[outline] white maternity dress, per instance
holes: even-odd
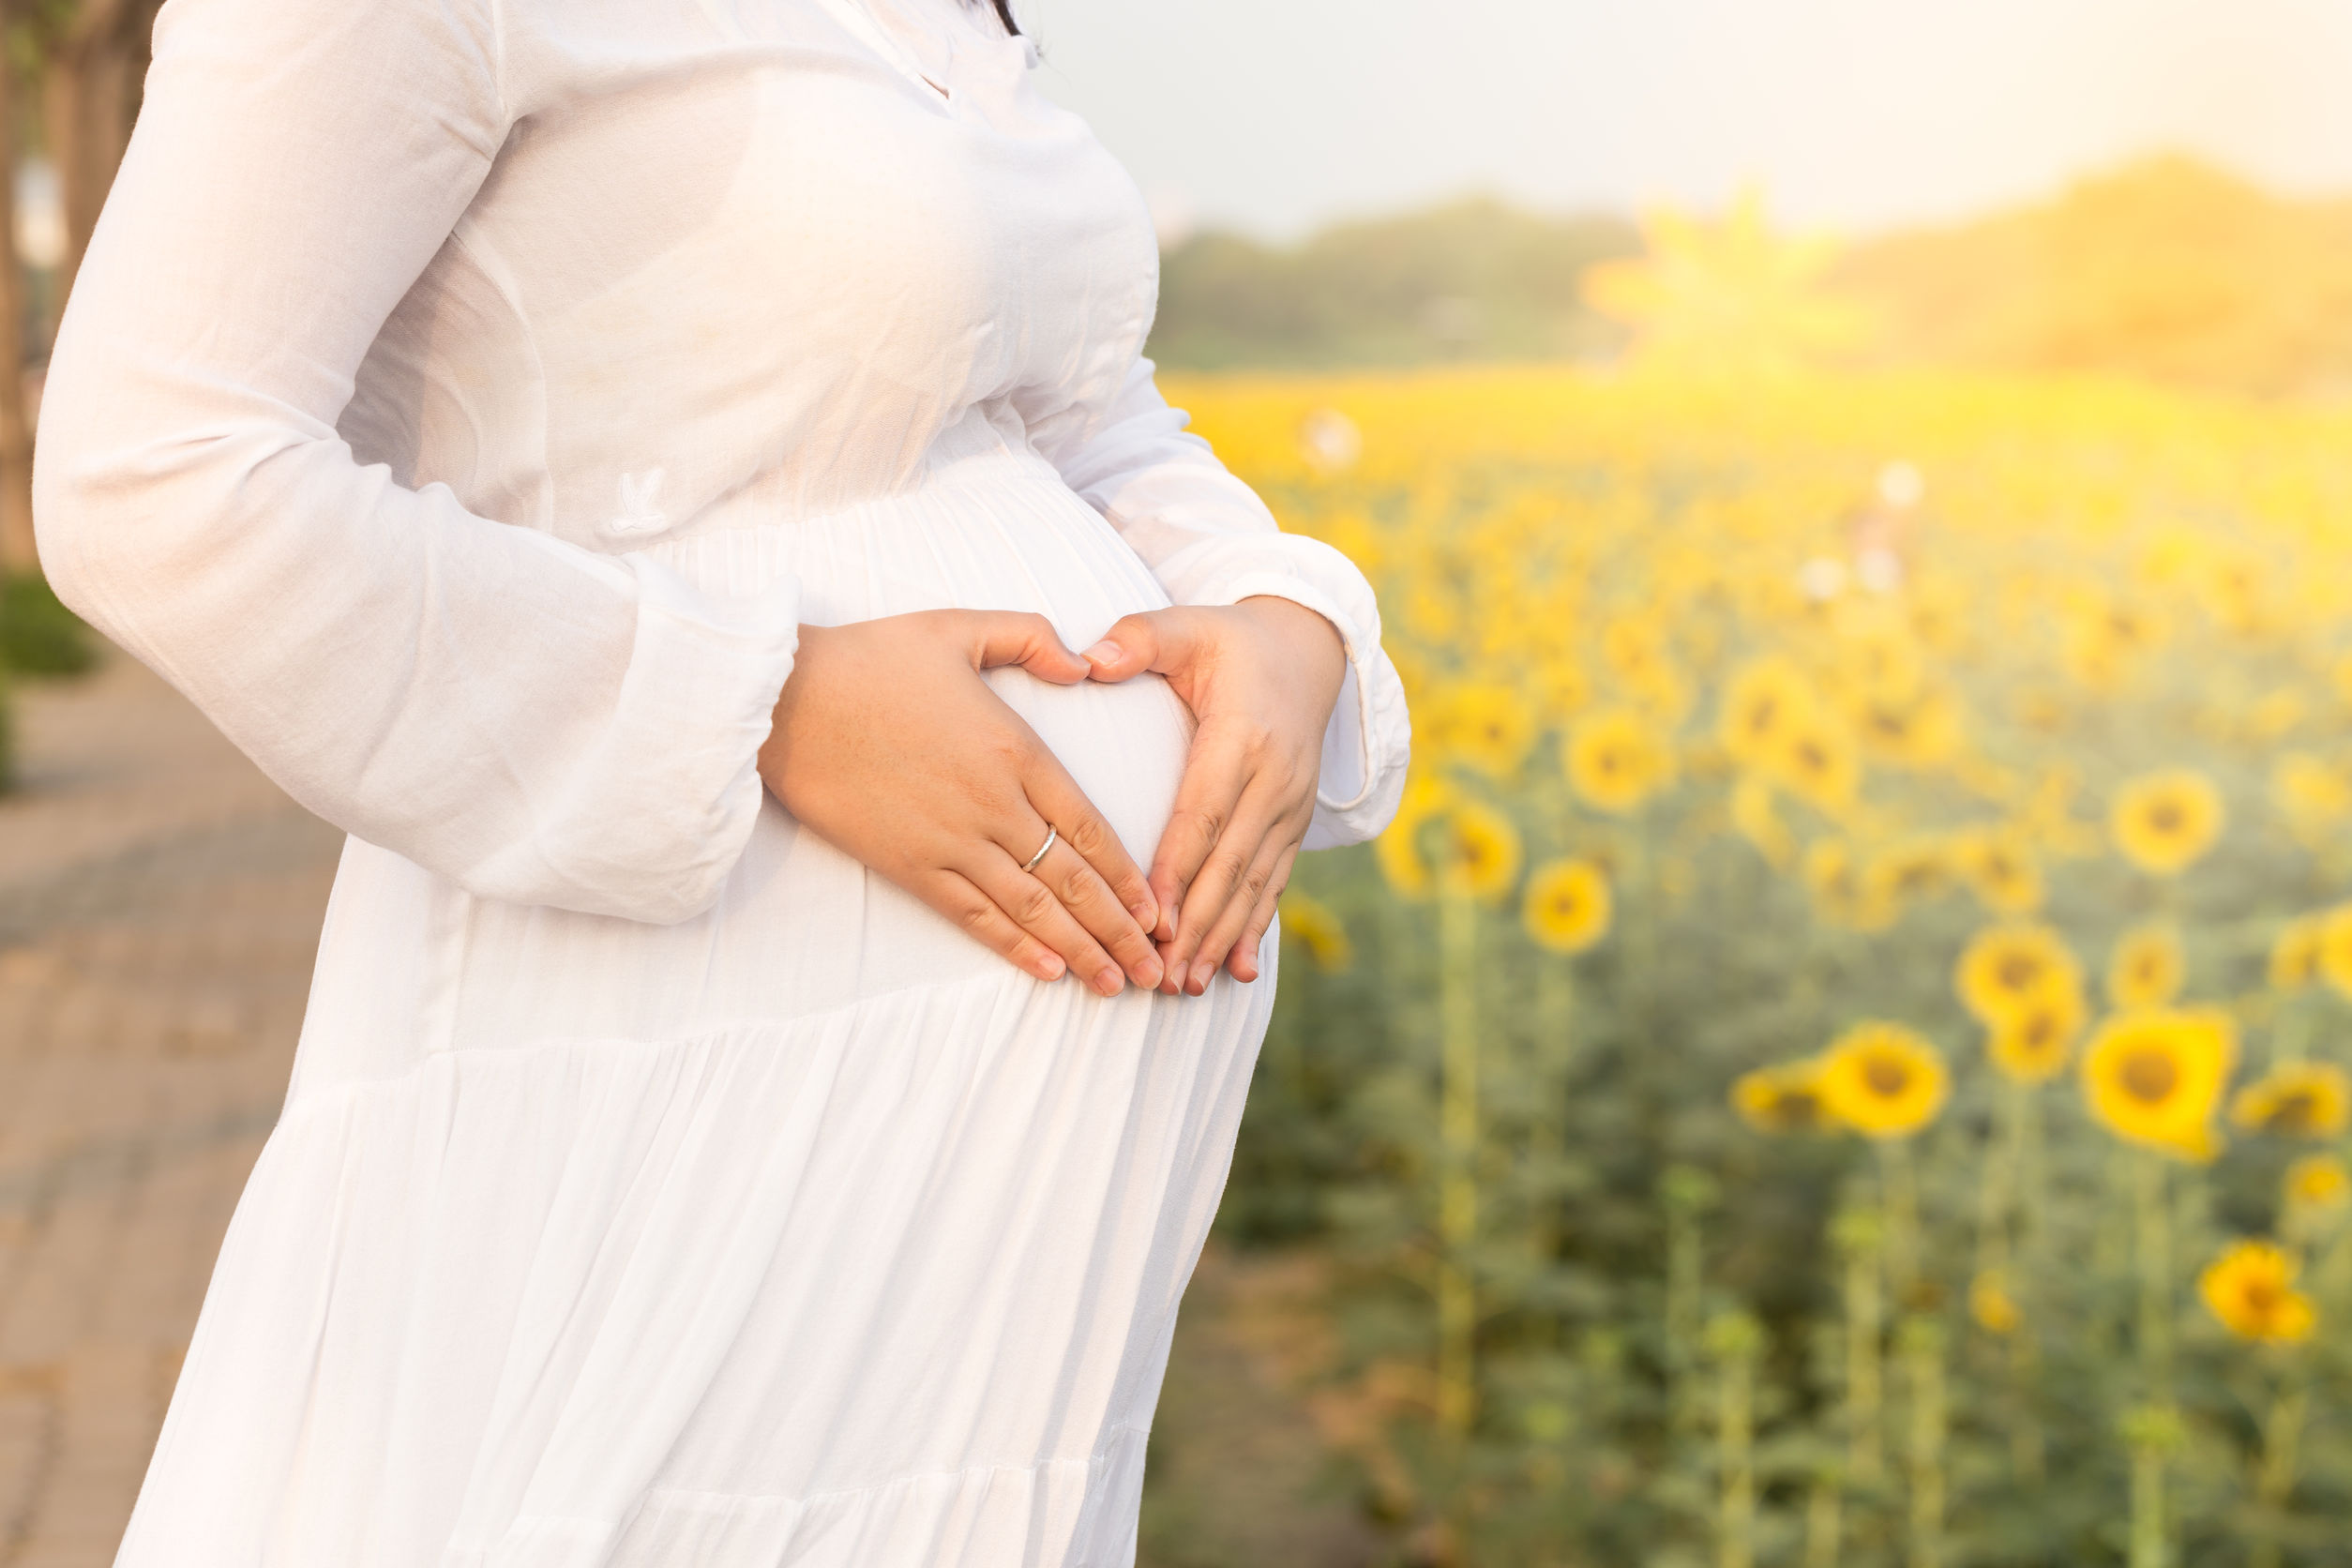
[[[1310,846],[1375,833],[1400,792],[1407,718],[1366,583],[1329,549],[1288,535],[1161,401],[1139,349],[1155,306],[1155,246],[1138,193],[1085,127],[1030,85],[1033,51],[959,0],[170,0],[134,143],[79,279],[49,381],[36,481],[43,559],[65,597],[175,683],[302,803],[349,830],[288,1101],[234,1218],[120,1561],[128,1568],[776,1568],[1126,1563],[1132,1553],[1142,1455],[1178,1301],[1217,1200],[1273,988],[1217,979],[1204,999],[1093,993],[1026,976],[793,822],[753,772],[797,628],[951,605],[1042,611],[1078,647],[1125,611],[1285,595],[1330,617],[1350,656]],[[1061,688],[1007,671],[992,677],[1147,862],[1173,796],[1190,719],[1160,681]]]

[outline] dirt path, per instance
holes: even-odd
[[[0,1568],[95,1568],[112,1561],[227,1219],[280,1104],[339,836],[287,801],[179,698],[137,664],[121,658],[79,684],[19,686],[20,791],[0,800]]]

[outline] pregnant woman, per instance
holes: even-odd
[[[184,690],[295,797],[348,832],[288,1101],[234,1220],[120,1561],[129,1568],[872,1568],[1125,1563],[1173,1315],[1218,1198],[1274,985],[1273,904],[1296,852],[1376,833],[1401,790],[1407,719],[1366,583],[1333,550],[1287,535],[1161,400],[1139,350],[1155,308],[1155,244],[1136,188],[1081,124],[1031,86],[1032,45],[987,0],[170,0],[135,140],[76,287],[50,377],[36,479],[43,559],[66,598]]]

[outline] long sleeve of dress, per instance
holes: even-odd
[[[509,126],[492,0],[177,0],[164,11],[138,130],[76,283],[47,384],[36,467],[36,518],[44,566],[64,600],[177,686],[292,795],[324,818],[493,899],[672,923],[713,903],[761,807],[755,758],[795,649],[796,593],[789,581],[755,600],[715,599],[643,559],[610,556],[471,513],[444,484],[403,488],[383,465],[362,465],[335,430],[370,342],[478,190]]]
[[[1368,839],[1388,824],[1403,793],[1410,731],[1402,685],[1381,647],[1377,598],[1362,573],[1343,554],[1316,539],[1282,532],[1259,496],[1221,464],[1205,440],[1186,430],[1187,415],[1162,399],[1150,359],[1138,359],[1103,418],[1084,440],[1067,447],[1047,443],[1046,452],[1070,485],[1114,525],[1179,605],[1228,605],[1257,595],[1286,597],[1323,614],[1339,630],[1349,666],[1323,747],[1318,806],[1304,847],[1327,848]]]

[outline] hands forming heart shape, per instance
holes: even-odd
[[[807,827],[950,918],[1013,964],[1047,981],[1073,972],[1105,997],[1134,985],[1199,996],[1220,966],[1244,982],[1259,976],[1259,949],[1313,813],[1322,737],[1346,671],[1341,639],[1323,616],[1283,598],[1253,597],[1230,607],[1179,607],[1124,617],[1081,656],[1063,646],[1044,616],[1017,612],[931,611],[834,627],[807,626],[758,766],[770,790]],[[1147,876],[1043,741],[979,676],[1005,665],[1062,686],[1160,673],[1198,722],[1172,813]]]

